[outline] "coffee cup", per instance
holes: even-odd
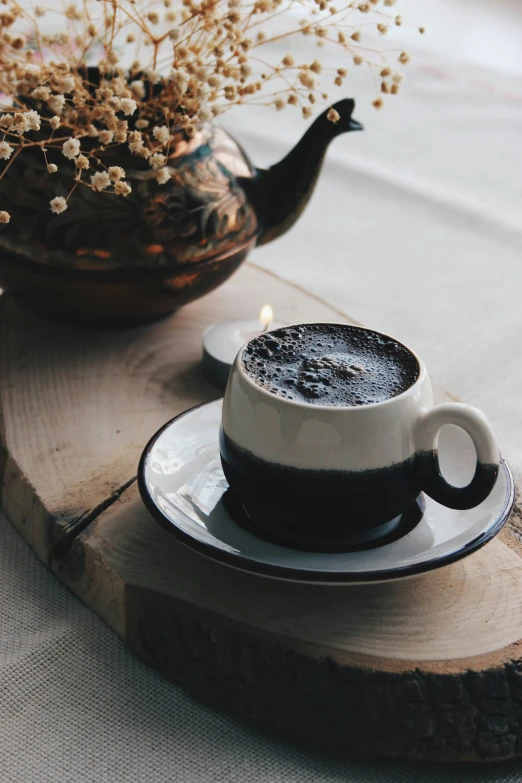
[[[241,501],[249,521],[259,533],[286,545],[325,551],[366,545],[389,537],[411,509],[420,507],[422,492],[449,508],[466,509],[480,504],[493,489],[499,470],[499,448],[485,416],[477,409],[462,403],[434,404],[431,382],[425,364],[411,349],[388,335],[354,326],[334,324],[306,324],[277,329],[253,339],[237,354],[224,396],[220,443],[221,463],[231,491]],[[465,487],[452,486],[439,469],[438,436],[443,425],[452,423],[470,435],[476,450],[476,468],[471,482]]]

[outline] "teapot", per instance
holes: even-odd
[[[222,127],[202,125],[190,139],[182,129],[174,133],[167,160],[170,179],[164,184],[158,184],[155,173],[146,162],[130,155],[125,145],[107,148],[100,156],[106,165],[122,165],[133,191],[125,198],[80,187],[71,195],[67,212],[56,216],[47,207],[60,185],[60,174],[47,176],[40,156],[20,156],[0,183],[0,199],[12,216],[10,226],[0,226],[0,287],[19,293],[28,304],[78,320],[119,325],[147,322],[166,315],[222,284],[239,266],[252,248],[272,241],[290,229],[306,207],[316,184],[328,144],[341,133],[363,129],[353,117],[354,100],[346,99],[334,104],[336,123],[321,114],[285,158],[266,170],[255,167],[239,144]],[[59,153],[48,149],[48,163]]]

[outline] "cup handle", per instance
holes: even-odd
[[[498,475],[500,457],[498,445],[485,416],[477,409],[465,404],[457,403],[447,403],[434,407],[420,416],[416,424],[417,474],[422,489],[436,502],[453,509],[468,509],[477,506],[489,495],[495,484]],[[441,474],[438,453],[438,438],[441,427],[446,424],[454,424],[465,430],[472,439],[476,452],[477,460],[475,472],[471,481],[466,487],[456,487],[447,482]]]

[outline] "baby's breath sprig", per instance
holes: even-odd
[[[328,102],[325,80],[342,87],[351,66],[367,66],[373,73],[377,91],[372,106],[381,109],[384,95],[397,95],[403,76],[393,64],[407,65],[411,56],[403,50],[382,50],[365,44],[373,29],[382,37],[404,22],[394,8],[397,0],[351,0],[336,4],[331,0],[83,0],[55,10],[55,4],[31,6],[23,0],[0,0],[0,93],[7,97],[0,107],[0,180],[23,151],[41,152],[48,175],[70,172],[72,183],[68,195],[53,197],[49,206],[54,214],[66,212],[71,192],[79,186],[125,198],[131,191],[124,168],[103,162],[119,155],[131,156],[147,167],[160,187],[171,180],[168,157],[174,135],[181,132],[190,139],[200,126],[237,104],[262,103],[281,111],[290,105],[299,108],[304,118],[312,117],[315,102]],[[297,36],[308,36],[320,47],[329,42],[341,51],[338,68],[326,68],[316,56],[303,63],[291,51],[276,62],[266,59],[279,49],[268,44],[290,43]],[[332,123],[339,122],[339,114],[331,108],[327,116]],[[0,223],[8,224],[11,216],[2,209]],[[303,18],[296,22],[295,9],[301,9]]]

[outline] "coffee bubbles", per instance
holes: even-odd
[[[286,327],[261,335],[250,342],[242,355],[242,363],[245,371],[258,385],[278,397],[325,406],[359,406],[383,401],[401,394],[417,380],[419,372],[417,360],[403,345],[384,335],[355,327],[349,329],[332,325],[312,324],[295,327]]]

